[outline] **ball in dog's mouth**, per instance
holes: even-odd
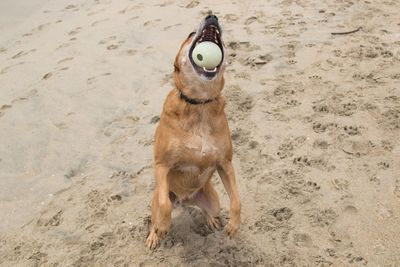
[[[222,52],[218,45],[213,42],[208,41],[204,41],[195,46],[192,53],[192,58],[196,65],[203,68],[204,71],[210,71],[215,70],[217,66],[221,63],[222,59]]]
[[[216,75],[223,60],[224,53],[221,38],[220,30],[219,26],[215,25],[208,25],[203,28],[201,32],[193,42],[190,52],[189,57],[192,64],[195,69],[198,73],[203,75],[208,78],[212,78]]]

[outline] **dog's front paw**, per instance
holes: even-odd
[[[157,247],[159,243],[160,240],[164,238],[167,234],[168,233],[169,225],[166,226],[152,227],[150,231],[149,235],[146,240],[146,245],[149,249],[153,249]]]
[[[228,223],[225,227],[225,231],[230,238],[233,238],[237,233],[239,229],[240,223],[239,221],[235,221],[231,219],[230,219]]]
[[[220,229],[220,221],[218,217],[208,217],[207,220],[207,224],[212,231],[214,231]]]
[[[165,227],[165,226],[161,227],[156,228],[155,232],[157,236],[161,239],[164,239],[167,234],[168,234],[169,226]]]
[[[153,230],[151,230],[149,235],[146,240],[146,246],[150,249],[155,249],[159,243],[159,239],[155,231]]]

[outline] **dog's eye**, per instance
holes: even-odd
[[[222,52],[218,45],[212,42],[207,41],[203,42],[202,42],[196,46],[193,50],[192,54],[192,58],[196,65],[200,67],[204,67],[208,69],[212,69],[216,67],[221,63],[222,57]]]
[[[189,38],[193,36],[196,32],[191,32],[188,36],[187,38]]]

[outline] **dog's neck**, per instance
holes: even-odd
[[[171,102],[172,114],[179,122],[180,127],[189,132],[202,136],[209,133],[211,129],[215,129],[216,127],[214,118],[218,117],[223,111],[224,105],[224,101],[221,95],[218,96],[205,104],[203,99],[203,102],[198,104],[189,103],[188,100],[183,99],[180,91],[176,88],[172,91],[172,96],[175,100],[175,102]]]
[[[193,133],[197,135],[201,135],[209,133],[210,129],[217,129],[220,122],[220,118],[224,117],[223,115],[225,102],[221,94],[207,104],[191,104],[181,98],[180,91],[175,87],[168,96],[163,109],[164,116],[170,117],[170,120],[176,122],[176,127],[180,127],[186,131]]]
[[[185,75],[181,75],[180,70],[175,70],[174,75],[173,75],[175,86],[180,93],[180,98],[184,101],[192,105],[201,105],[206,104],[211,102],[220,96],[222,89],[224,85],[224,78],[222,73],[214,80],[210,81],[202,80],[197,77],[193,77]]]
[[[178,101],[175,107],[176,110],[180,110],[178,113],[184,112],[181,114],[188,112],[188,111],[198,113],[199,111],[202,115],[204,112],[209,113],[214,113],[216,114],[223,110],[225,103],[223,98],[221,94],[218,94],[216,97],[207,99],[194,99],[188,96],[177,88],[176,87],[173,91],[174,98]]]
[[[189,115],[194,118],[197,117],[200,119],[200,117],[206,114],[212,114],[216,115],[223,111],[225,102],[221,94],[217,95],[215,98],[204,100],[206,99],[194,99],[202,103],[197,104],[189,103],[193,100],[192,98],[188,99],[183,98],[187,97],[184,93],[183,96],[181,92],[176,86],[171,92],[169,97],[173,98],[173,101],[168,102],[166,108],[174,114],[181,118],[186,117],[184,116]]]
[[[215,98],[203,99],[201,99],[191,98],[185,95],[182,90],[178,89],[179,90],[180,98],[190,104],[195,105],[200,105],[209,103],[215,100]]]

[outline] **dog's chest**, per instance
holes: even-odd
[[[189,131],[190,137],[184,144],[184,146],[201,157],[211,157],[218,152],[219,148],[218,149],[219,144],[217,139],[211,128],[210,124],[206,122],[202,122],[197,125],[193,126]]]

